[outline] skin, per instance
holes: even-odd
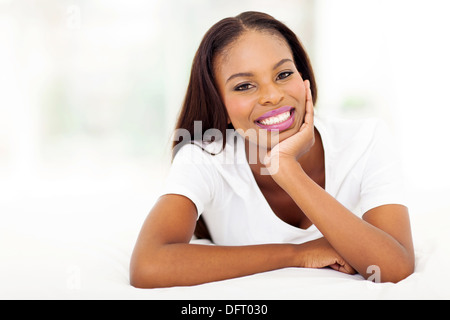
[[[398,282],[414,272],[414,252],[407,207],[399,205],[385,205],[369,210],[361,219],[349,211],[324,190],[325,178],[323,148],[319,133],[314,128],[314,112],[309,82],[304,81],[295,67],[289,46],[280,36],[258,31],[247,31],[224,51],[215,61],[217,85],[228,112],[229,120],[237,130],[261,130],[254,121],[265,112],[286,105],[295,107],[295,120],[291,127],[279,134],[279,144],[268,141],[268,152],[263,163],[259,162],[250,165],[255,179],[275,213],[284,221],[300,228],[307,228],[313,223],[325,237],[301,244],[270,244],[247,246],[213,246],[189,244],[196,224],[197,214],[195,205],[186,197],[172,194],[162,196],[153,207],[144,223],[134,249],[130,266],[130,281],[133,286],[147,288],[192,285],[242,276],[287,267],[323,268],[330,267],[340,272],[352,274],[357,272],[367,278],[373,273],[367,273],[368,266],[375,265],[379,267],[382,282]],[[271,175],[260,175],[262,167],[271,168],[274,161],[278,162],[277,170],[269,171]],[[259,141],[247,137],[247,154],[251,145]]]

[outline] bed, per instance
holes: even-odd
[[[375,283],[365,280],[359,275],[347,275],[328,269],[311,269],[289,268],[228,280],[189,287],[180,287],[157,289],[138,289],[129,285],[129,260],[138,232],[155,198],[155,190],[112,190],[101,192],[81,192],[75,195],[62,189],[54,193],[28,194],[18,193],[0,202],[0,244],[1,248],[0,299],[161,299],[165,300],[186,299],[192,300],[269,299],[450,299],[450,283],[447,268],[450,263],[450,217],[450,205],[441,204],[429,205],[427,194],[421,193],[420,198],[412,195],[411,199],[419,199],[410,208],[416,252],[416,270],[414,274],[399,283]]]

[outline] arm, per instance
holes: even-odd
[[[130,266],[130,284],[136,287],[148,288],[193,285],[238,277],[288,267],[303,267],[320,268],[328,266],[345,273],[353,273],[353,270],[324,238],[319,239],[298,245],[290,244],[275,244],[244,246],[232,246],[198,245],[189,243],[195,227],[197,215],[195,206],[189,199],[179,195],[165,195],[159,199],[145,221],[136,243],[132,256]]]
[[[348,210],[313,181],[304,173],[299,164],[295,162],[290,164],[286,163],[280,164],[280,172],[277,181],[289,194],[329,242],[344,259],[363,276],[367,278],[372,273],[367,273],[368,267],[372,265],[379,266],[381,273],[381,281],[397,282],[410,275],[414,269],[414,254],[409,222],[408,211],[406,207],[399,205],[387,205],[378,207],[368,211],[361,219]]]
[[[381,273],[381,281],[388,281],[397,282],[411,274],[414,269],[414,254],[407,207],[399,205],[388,205],[377,207],[365,213],[362,220],[356,216],[342,205],[308,177],[297,160],[301,155],[308,151],[314,142],[313,109],[310,90],[307,95],[305,122],[297,134],[279,144],[272,150],[267,159],[266,165],[270,166],[271,161],[276,157],[279,164],[278,169],[271,174],[274,179],[292,198],[340,255],[363,276],[368,277],[367,268],[372,265],[379,266]],[[304,82],[308,87],[308,81]]]
[[[189,244],[195,227],[197,216],[196,206],[187,198],[179,195],[165,195],[159,199],[145,221],[135,246],[130,265],[130,281],[133,286],[142,288],[163,287],[183,285],[191,285],[232,278],[285,267],[299,266],[298,246],[287,244],[259,245],[251,246],[237,246],[231,247]]]

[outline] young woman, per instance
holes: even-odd
[[[165,190],[150,212],[139,235],[130,264],[130,281],[133,286],[145,288],[192,285],[247,275],[287,267],[320,268],[327,267],[349,274],[359,273],[367,279],[377,269],[381,281],[398,282],[414,271],[414,252],[407,208],[402,200],[399,164],[392,155],[394,151],[385,126],[381,122],[373,120],[356,121],[328,119],[313,113],[317,92],[314,76],[307,54],[292,31],[269,15],[255,12],[245,12],[233,18],[227,18],[217,23],[206,33],[194,58],[189,85],[176,128],[177,140],[174,144],[174,157]],[[210,236],[214,245],[190,244],[194,233]]]

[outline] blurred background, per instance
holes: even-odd
[[[121,199],[122,207],[115,210],[126,212],[133,207],[143,216],[148,212],[170,164],[170,137],[186,88],[193,56],[202,37],[209,27],[221,19],[248,10],[264,11],[284,22],[297,33],[310,55],[317,78],[319,93],[317,108],[327,114],[353,118],[380,117],[388,123],[398,143],[403,159],[410,199],[421,208],[448,206],[450,153],[448,149],[450,105],[448,97],[450,82],[449,2],[444,0],[279,0],[134,0],[0,0],[0,208],[3,219],[10,210],[40,211],[33,204],[45,206],[58,201],[61,214],[73,204],[65,200],[79,196],[79,208],[90,207],[96,199]]]

